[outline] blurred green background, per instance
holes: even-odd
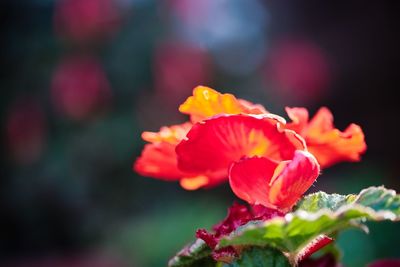
[[[185,117],[178,113],[177,106],[190,94],[194,86],[201,84],[265,105],[272,112],[283,115],[284,106],[304,106],[315,112],[319,106],[328,106],[335,114],[335,124],[342,130],[352,121],[362,126],[366,135],[368,150],[361,163],[344,163],[325,170],[311,190],[354,194],[364,187],[383,184],[400,191],[398,155],[400,148],[398,133],[398,63],[400,59],[398,35],[398,4],[388,1],[370,2],[360,1],[190,0],[4,0],[0,2],[1,36],[1,117],[2,133],[0,196],[0,266],[165,266],[168,259],[186,243],[193,239],[196,228],[211,226],[223,218],[234,197],[227,184],[208,190],[186,192],[176,184],[140,177],[130,169],[143,146],[140,135],[143,130],[156,130],[161,126],[184,121]],[[343,249],[345,266],[363,266],[374,259],[399,257],[400,224],[391,223],[370,224],[370,235],[353,230],[340,235],[338,242]]]

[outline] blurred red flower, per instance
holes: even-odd
[[[353,123],[348,126],[343,132],[335,128],[333,124],[333,116],[329,109],[323,106],[310,121],[308,111],[304,108],[285,108],[288,115],[293,121],[285,126],[295,131],[301,135],[306,140],[307,148],[317,159],[321,167],[325,168],[341,161],[359,161],[361,156],[365,151],[367,147],[364,138],[364,134],[360,126]]]
[[[319,47],[315,44],[308,41],[290,40],[286,40],[277,43],[270,51],[270,57],[268,61],[267,76],[268,81],[276,82],[276,93],[286,100],[295,101],[298,103],[312,103],[319,99],[325,95],[331,78],[331,74],[328,59]]]
[[[206,50],[200,48],[195,46],[183,43],[165,43],[158,47],[155,53],[154,64],[154,70],[155,88],[158,94],[169,104],[174,106],[183,100],[190,92],[190,89],[201,83],[207,83],[211,82],[212,76],[212,63],[209,55]]]
[[[72,56],[64,59],[56,69],[53,77],[51,90],[53,103],[56,109],[62,114],[70,119],[78,121],[87,119],[95,113],[105,108],[110,104],[111,98],[111,89],[108,81],[100,63],[95,58],[88,56]]]
[[[85,43],[90,41],[102,39],[112,36],[119,27],[120,23],[120,16],[119,11],[114,0],[61,0],[56,2],[54,17],[54,26],[56,34],[62,38],[81,43]]]
[[[178,17],[180,21],[186,25],[188,25],[192,28],[198,28],[202,26],[206,22],[204,18],[209,15],[213,8],[214,8],[213,1],[205,0],[201,1],[179,0],[167,0],[167,2],[172,11],[174,15]]]
[[[19,164],[28,164],[33,163],[39,159],[43,151],[46,139],[46,135],[47,125],[44,111],[40,103],[36,99],[25,97],[20,97],[9,109],[5,124],[6,124],[6,143],[10,151],[12,159]]]

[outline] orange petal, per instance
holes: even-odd
[[[142,133],[142,139],[148,142],[154,143],[157,142],[166,142],[172,144],[178,144],[186,135],[192,126],[191,122],[187,122],[185,123],[176,125],[168,126],[161,127],[160,131],[158,132],[150,132],[146,131]]]
[[[286,108],[287,113],[293,122],[286,125],[286,128],[294,130],[298,133],[305,139],[308,149],[317,159],[320,164],[323,168],[327,167],[342,161],[359,161],[362,153],[364,153],[366,149],[366,144],[364,138],[364,134],[361,128],[355,124],[351,124],[343,133],[334,127],[332,114],[328,108],[322,107],[310,121],[308,121],[308,113],[306,109],[302,108]]]
[[[141,175],[151,177],[157,178],[165,180],[172,180],[170,181],[178,180],[186,174],[182,172],[177,168],[177,163],[175,149],[175,145],[164,142],[161,143],[146,144],[143,150],[141,155],[135,162],[133,167],[135,171]]]
[[[318,139],[316,138],[309,140],[308,150],[313,153],[322,167],[328,167],[336,163],[343,161],[358,161],[361,159],[361,155],[365,152],[367,147],[365,142],[363,130],[359,126],[355,124],[351,124],[344,132],[341,132],[336,129],[328,133],[326,133]]]
[[[282,119],[275,115],[270,114],[266,115],[223,115],[211,118],[194,125],[187,135],[187,137],[177,146],[176,150],[178,157],[178,165],[181,170],[190,172],[199,173],[214,172],[218,171],[227,173],[230,164],[244,156],[265,156],[274,160],[291,159],[296,149],[304,149],[304,141],[292,131],[280,129],[280,124],[283,123]]]
[[[209,172],[201,174],[196,174],[184,172],[178,169],[175,149],[175,145],[164,142],[160,142],[152,144],[146,144],[140,157],[134,162],[133,169],[141,175],[168,181],[180,181],[181,186],[185,189],[190,190],[194,190],[203,187],[213,187],[227,180],[226,172]]]
[[[193,91],[193,96],[191,96],[179,107],[179,111],[183,113],[191,116],[191,121],[194,123],[215,115],[222,114],[238,114],[243,113],[260,114],[266,112],[264,108],[260,105],[255,105],[249,102],[242,100],[237,99],[234,95],[230,94],[222,94],[208,87],[202,86],[197,86]]]
[[[198,175],[200,176],[191,177],[187,177],[183,178],[180,180],[180,184],[184,189],[189,190],[195,190],[200,188],[209,184],[209,179],[207,176],[203,175]]]
[[[313,137],[317,137],[333,129],[334,129],[333,120],[333,116],[329,109],[325,107],[321,107],[310,121],[307,127],[307,136],[313,138]]]
[[[279,164],[267,158],[261,157],[245,158],[236,163],[233,163],[229,173],[229,179],[232,190],[238,197],[252,204],[261,204],[270,208],[276,208],[287,211],[291,208],[313,183],[319,174],[319,166],[315,158],[308,152],[297,150],[294,155],[293,159],[288,161],[283,161]]]
[[[287,124],[287,128],[295,131],[300,134],[301,134],[302,130],[306,127],[309,119],[309,115],[307,110],[308,109],[295,107],[293,108],[286,107],[285,110],[292,121],[292,122]]]
[[[254,104],[246,100],[240,99],[238,99],[239,102],[242,108],[242,113],[247,114],[256,114],[254,115],[263,114],[268,114],[269,112],[260,104]]]

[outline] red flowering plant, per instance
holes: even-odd
[[[228,181],[234,194],[248,205],[234,203],[229,209],[227,217],[210,231],[199,229],[196,233],[196,241],[182,249],[169,263],[170,267],[189,266],[338,266],[338,254],[333,241],[339,231],[352,227],[366,229],[365,221],[400,220],[400,195],[383,187],[372,187],[362,190],[359,194],[342,195],[319,192],[303,196],[318,177],[321,169],[343,161],[359,161],[366,148],[363,131],[358,125],[352,124],[342,131],[335,128],[331,112],[326,108],[321,108],[313,118],[309,119],[308,111],[304,108],[285,108],[291,121],[287,124],[284,118],[269,112],[263,107],[235,97],[230,94],[222,94],[208,87],[197,86],[190,97],[179,107],[179,111],[190,116],[189,120],[181,124],[161,128],[159,132],[143,132],[142,137],[147,143],[141,155],[133,165],[134,170],[142,175],[170,181],[179,181],[183,189],[192,190],[200,188],[209,188]],[[319,251],[320,258],[309,258],[313,253]]]

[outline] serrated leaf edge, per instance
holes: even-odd
[[[320,210],[316,212],[309,212],[302,210],[298,210],[294,212],[286,214],[284,217],[277,217],[261,223],[244,225],[235,232],[228,236],[220,240],[220,242],[217,247],[220,248],[230,245],[229,241],[243,234],[248,230],[266,227],[274,224],[277,226],[281,226],[288,225],[293,219],[298,218],[305,221],[315,221],[325,216],[332,220],[337,219],[349,212],[355,211],[361,213],[348,220],[347,227],[361,227],[364,231],[368,230],[358,221],[361,219],[370,219],[378,221],[383,220],[399,221],[400,217],[391,211],[385,210],[376,211],[373,209],[353,202],[340,207],[337,211],[332,211],[326,208]],[[317,236],[321,234],[329,234],[344,227],[342,223],[328,231],[319,232],[312,238],[302,243],[301,247],[295,251],[300,250],[306,243],[311,241]],[[391,190],[387,190],[392,194],[396,195],[395,191]],[[252,245],[250,244],[242,244],[245,245]],[[228,242],[224,244],[227,240]]]

